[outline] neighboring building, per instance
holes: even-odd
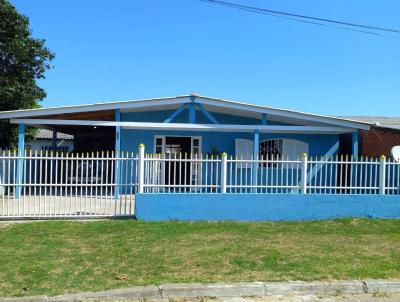
[[[11,123],[20,124],[20,147],[23,147],[25,125],[40,127],[44,125],[62,133],[74,135],[75,151],[104,151],[108,150],[137,152],[139,144],[144,143],[147,153],[217,153],[226,152],[230,155],[247,158],[259,155],[266,157],[284,156],[293,159],[304,153],[314,156],[329,156],[339,154],[339,135],[350,134],[352,138],[352,153],[358,155],[358,130],[367,131],[371,125],[367,122],[354,121],[343,118],[325,116],[263,106],[247,104],[191,94],[183,96],[71,106],[0,112],[0,119],[10,119]]]
[[[379,157],[382,155],[389,157],[391,156],[391,149],[395,146],[400,146],[400,117],[384,117],[370,116],[372,117],[364,116],[354,116],[346,118],[372,124],[371,130],[359,130],[359,154],[364,156],[373,157]],[[348,135],[343,135],[341,141],[341,154],[351,153],[351,137]]]
[[[53,137],[53,131],[45,129],[38,129],[35,139],[31,141],[26,145],[26,149],[30,149],[34,152],[45,151],[49,151],[53,150],[54,146]],[[74,136],[69,134],[61,133],[57,132],[56,140],[55,145],[57,151],[70,152],[74,150]]]

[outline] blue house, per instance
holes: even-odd
[[[317,219],[339,217],[399,217],[400,165],[382,157],[356,160],[359,155],[359,132],[371,131],[372,123],[250,104],[192,94],[172,97],[0,112],[0,119],[9,119],[11,123],[19,125],[19,155],[24,155],[26,126],[48,129],[52,131],[54,151],[58,132],[74,135],[74,152],[113,151],[115,156],[58,155],[54,157],[42,156],[4,156],[0,177],[1,195],[11,198],[10,208],[19,216],[21,201],[32,201],[32,206],[25,209],[45,209],[41,196],[50,197],[52,203],[65,205],[64,216],[97,216],[132,215],[134,205],[136,218],[147,220],[180,219],[286,220],[297,219]],[[343,161],[330,158],[346,150],[346,154],[352,153],[353,158]],[[216,159],[199,155],[228,153]],[[190,159],[174,158],[175,154],[190,154]],[[55,213],[35,212],[39,216],[48,217]],[[345,148],[341,143],[346,136]],[[317,161],[314,157],[327,157]],[[258,157],[271,160],[260,161]]]
[[[329,156],[337,154],[339,149],[339,135],[352,133],[352,151],[355,159],[358,155],[358,130],[370,130],[371,124],[352,120],[306,113],[296,111],[249,104],[191,94],[181,96],[83,105],[0,112],[0,119],[9,119],[12,124],[19,124],[19,150],[23,150],[25,142],[24,135],[26,126],[51,129],[55,140],[57,131],[75,136],[75,151],[96,151],[109,150],[129,152],[137,152],[139,144],[144,143],[147,153],[183,153],[192,154],[225,152],[230,155],[244,158],[280,156],[295,158],[306,152],[309,156]]]

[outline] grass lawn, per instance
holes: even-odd
[[[54,294],[140,285],[183,282],[318,280],[373,278],[400,278],[400,221],[388,220],[347,219],[342,220],[315,222],[238,223],[205,222],[199,223],[177,222],[147,223],[136,221],[103,221],[83,222],[51,221],[0,225],[0,296]]]

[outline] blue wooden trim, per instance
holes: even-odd
[[[20,157],[17,162],[18,162],[17,167],[16,183],[17,183],[15,194],[15,199],[19,199],[21,195],[22,187],[21,185],[23,180],[23,176],[24,160]],[[24,155],[25,145],[25,124],[20,123],[19,126],[18,147],[18,156],[21,157]]]
[[[180,107],[164,120],[163,123],[169,123],[181,113],[187,106],[187,104],[182,104]]]
[[[254,130],[253,139],[253,159],[258,159],[259,147],[259,132],[258,130]],[[258,163],[257,162],[253,162],[252,173],[252,185],[255,186],[257,185],[258,165]],[[253,192],[257,192],[257,188],[255,188],[254,187]]]
[[[357,131],[352,133],[352,151],[353,157],[356,161],[358,159],[359,145],[359,140],[358,133]]]
[[[55,152],[57,151],[57,132],[58,131],[54,130],[52,132],[52,151]]]
[[[196,103],[197,106],[204,115],[214,124],[219,124],[219,122],[215,119],[213,115],[207,111],[203,104],[200,103]]]
[[[263,113],[262,116],[261,124],[263,125],[267,125],[268,124],[267,115],[266,113]]]
[[[114,195],[115,199],[119,199],[120,186],[119,188],[120,180],[120,161],[116,159],[115,166],[115,172],[114,170],[115,181],[116,187],[115,185]],[[120,126],[116,126],[115,141],[115,156],[118,157],[120,156],[121,148],[121,128]],[[119,109],[115,109],[115,121],[118,122],[121,120],[121,114]]]
[[[189,115],[188,122],[192,124],[195,124],[196,122],[196,111],[195,96],[191,95],[190,97],[191,103],[188,104],[189,108]]]

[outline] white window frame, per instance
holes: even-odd
[[[166,153],[165,152],[165,136],[157,135],[154,136],[153,147],[153,153],[156,154],[157,142],[156,144],[157,140],[157,139],[161,139],[162,141],[162,154]]]
[[[157,146],[156,142],[158,138],[161,138],[162,140],[162,153],[165,153],[166,137],[190,137],[191,139],[191,144],[190,153],[193,154],[194,145],[193,142],[194,139],[198,139],[199,141],[199,154],[202,154],[202,136],[194,136],[176,135],[156,135],[154,136],[153,145],[153,152],[155,155],[156,151],[156,146]]]
[[[309,144],[303,141],[298,139],[288,138],[278,138],[280,137],[276,138],[263,140],[259,142],[259,149],[262,142],[263,143],[270,141],[278,140],[282,140],[282,155],[285,155],[285,141],[290,141],[299,142],[307,146],[307,150],[306,152],[308,155],[309,148]],[[301,154],[298,154],[296,158],[289,158],[289,160],[295,160],[298,158],[300,158]]]

